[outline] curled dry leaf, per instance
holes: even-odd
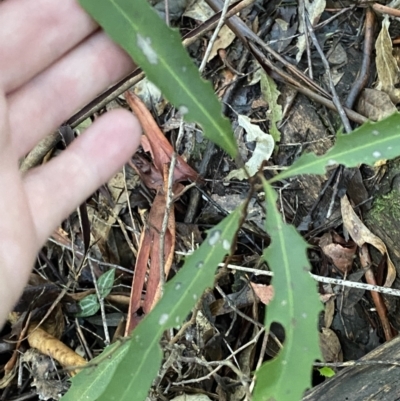
[[[44,354],[49,356],[59,362],[63,367],[76,367],[86,365],[86,360],[79,355],[59,340],[40,328],[38,328],[32,325],[32,331],[30,326],[28,339],[29,345]],[[71,372],[72,376],[77,372]]]
[[[335,232],[324,233],[319,242],[319,245],[323,252],[327,256],[331,259],[333,263],[343,274],[347,274],[351,270],[353,263],[355,253],[357,249],[357,245],[352,241],[347,242]]]
[[[175,247],[175,225],[174,206],[170,208],[166,230],[163,237],[164,255],[161,261],[161,237],[163,221],[167,208],[167,184],[170,164],[174,149],[160,129],[144,103],[135,95],[130,92],[126,92],[125,97],[131,108],[138,118],[145,133],[142,137],[142,146],[145,151],[150,153],[152,157],[152,163],[136,154],[131,165],[138,173],[147,187],[157,191],[149,215],[148,221],[141,234],[138,254],[136,260],[126,332],[128,335],[137,325],[141,318],[136,314],[142,306],[144,314],[149,313],[161,296],[161,283],[165,278],[161,279],[160,265],[164,265],[163,274],[167,277],[172,264]],[[196,181],[199,175],[178,154],[173,174],[172,191],[175,197],[179,196],[184,188],[180,181]],[[145,287],[145,295],[143,300],[141,295]]]
[[[389,95],[393,103],[397,104],[400,100],[400,90],[395,87],[399,83],[400,71],[396,61],[393,55],[393,50],[392,43],[388,29],[390,25],[389,17],[386,15],[382,22],[382,27],[375,44],[376,52],[376,63],[378,78],[378,82],[377,89],[383,91]]]
[[[150,152],[153,160],[154,165],[159,172],[162,181],[164,165],[170,163],[174,150],[171,145],[154,120],[154,119],[142,101],[135,95],[130,92],[126,92],[125,96],[128,103],[140,121],[146,136],[142,136],[142,145],[144,150]],[[198,177],[198,173],[194,170],[178,155],[176,159],[176,164],[174,172],[174,182],[178,182],[188,180],[196,181]]]
[[[275,143],[272,135],[263,132],[259,126],[251,123],[251,121],[249,117],[242,115],[238,115],[238,124],[244,128],[247,134],[247,142],[255,141],[256,145],[252,155],[248,161],[245,164],[248,174],[252,177],[257,173],[264,161],[269,159],[274,149]],[[234,178],[241,180],[248,178],[245,171],[242,167],[242,169],[232,170],[224,180],[230,180]]]
[[[363,223],[356,214],[353,209],[346,195],[341,198],[341,210],[344,226],[352,238],[360,248],[366,243],[367,243],[375,247],[382,255],[386,255],[388,271],[384,286],[390,287],[396,278],[396,270],[394,265],[389,256],[386,246],[381,239],[372,233]]]
[[[340,343],[338,338],[334,331],[330,329],[326,328],[322,328],[322,333],[320,333],[320,346],[324,361],[327,362],[339,362],[343,361],[343,355]]]

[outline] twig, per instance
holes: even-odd
[[[138,235],[139,230],[137,228],[135,223],[135,219],[133,217],[132,209],[127,185],[126,174],[126,166],[123,167],[124,184],[124,188],[127,194],[127,199],[128,209],[131,221],[132,227],[131,231],[133,232],[134,237],[136,241],[136,246],[138,246],[140,239]],[[126,228],[131,228],[129,227],[128,227]]]
[[[93,359],[93,355],[87,342],[78,319],[79,318],[75,318],[75,323],[78,336],[79,339],[90,361],[91,360]]]
[[[102,319],[105,338],[104,341],[106,345],[110,345],[110,339],[106,318],[104,302],[104,299],[100,293],[97,283],[97,280],[94,271],[92,262],[89,259],[88,262],[92,276],[96,293],[97,295],[100,306],[101,315]]]
[[[400,10],[389,7],[378,3],[374,3],[372,6],[372,7],[375,11],[380,13],[383,14],[387,14],[393,17],[400,17]]]
[[[385,336],[386,341],[390,341],[393,337],[392,331],[387,315],[387,309],[382,297],[379,293],[375,292],[371,292],[371,295],[376,308],[376,310],[380,319]],[[376,282],[374,274],[371,268],[372,264],[367,244],[364,244],[360,249],[359,255],[360,257],[361,266],[366,269],[365,274],[365,278],[368,283],[372,285],[376,285]]]
[[[88,256],[85,258],[96,263],[102,266],[104,266],[117,269],[129,274],[133,275],[133,271],[129,269],[123,267],[119,265],[101,261],[95,258]],[[69,250],[81,256],[83,256],[83,252],[76,250],[73,246],[62,243],[53,238],[50,237],[48,240],[61,247]]]
[[[256,321],[245,314],[239,310],[233,302],[224,292],[218,284],[216,284],[215,287],[217,290],[222,296],[229,306],[234,312],[260,329],[264,327],[262,324]]]
[[[174,200],[173,187],[174,182],[173,181],[177,155],[183,135],[184,131],[184,122],[182,117],[181,119],[179,130],[174,152],[171,157],[166,194],[166,203],[164,216],[160,233],[160,257],[159,255],[160,263],[160,280],[161,296],[163,293],[163,289],[165,282],[165,274],[164,270],[165,264],[164,254],[165,250],[165,237],[168,225],[169,218],[172,205]]]
[[[317,367],[335,367],[339,368],[342,367],[370,365],[389,365],[396,366],[400,367],[400,361],[390,360],[385,361],[377,360],[361,360],[357,361],[335,362],[330,363],[324,362],[315,362],[313,365]]]
[[[313,80],[313,70],[312,61],[311,50],[309,40],[309,34],[307,30],[305,30],[304,35],[305,33],[306,47],[307,56],[308,70],[308,74],[310,79]],[[307,26],[306,17],[306,10],[304,2],[304,0],[300,0],[299,3],[300,14],[302,17],[304,26]]]
[[[200,66],[199,70],[201,74],[203,72],[206,65],[211,52],[213,46],[223,25],[224,25],[227,12],[230,1],[231,0],[225,0],[224,3],[223,9],[222,9],[220,18],[217,26],[213,33],[213,34],[209,42],[204,56]]]
[[[260,351],[258,360],[256,366],[256,371],[259,369],[263,362],[267,346],[269,336],[269,332],[265,332]],[[255,385],[256,377],[257,376],[253,376],[250,386],[250,391],[252,394]]]
[[[307,13],[305,15],[307,29],[312,40],[314,45],[318,52],[325,68],[326,72],[328,76],[331,93],[333,102],[337,110],[342,122],[346,132],[349,134],[352,130],[349,120],[342,105],[341,104],[334,85],[332,78],[329,64],[321,48],[313,30],[312,26]]]
[[[170,19],[169,4],[169,0],[165,0],[165,21],[167,26],[170,26]]]
[[[249,398],[250,397],[248,385],[248,377],[241,372],[233,363],[228,360],[226,361],[206,361],[200,358],[194,357],[180,357],[180,361],[188,363],[196,363],[203,366],[207,367],[216,366],[219,368],[223,366],[229,367],[238,377],[242,384]],[[182,381],[178,383],[172,383],[176,385],[189,383],[189,381]],[[196,382],[197,379],[192,379],[195,380],[190,382]],[[213,373],[216,373],[214,369]]]
[[[345,104],[346,108],[352,108],[358,96],[361,91],[366,85],[369,77],[371,60],[371,55],[374,43],[374,36],[375,14],[368,8],[366,12],[365,27],[364,39],[363,52],[363,57],[361,67],[358,75],[356,80],[353,85],[347,97]]]
[[[386,294],[400,297],[400,290],[391,288],[368,284],[350,281],[319,276],[311,273],[309,273],[312,278],[318,282],[332,284],[352,288],[362,289],[364,290],[373,291]],[[274,276],[273,272],[229,264],[220,263],[218,266],[223,268],[225,266],[230,269],[243,271],[251,273],[255,275]],[[186,255],[190,255],[190,253],[176,252],[177,254]]]

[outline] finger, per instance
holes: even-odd
[[[128,55],[111,41],[104,33],[98,32],[82,44],[74,49],[64,57],[21,88],[8,96],[11,134],[13,143],[20,157],[24,155],[43,137],[51,132],[81,107],[110,85],[127,74],[133,67],[132,61]]]
[[[76,0],[64,0],[60,1],[54,0],[14,0],[0,3],[0,23],[1,31],[0,54],[0,86],[8,93],[26,82],[56,60],[66,52],[74,47],[95,30],[97,25],[79,5]]]
[[[123,109],[107,113],[97,121],[62,154],[48,163],[29,172],[24,179],[25,190],[29,197],[30,207],[40,244],[45,241],[57,225],[100,186],[113,176],[133,154],[140,143],[141,129],[138,122],[131,113]]]

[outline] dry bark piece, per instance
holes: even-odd
[[[400,351],[400,337],[396,337],[395,339],[380,346],[359,360],[361,361],[383,361],[383,364],[366,364],[358,366],[351,366],[344,369],[330,379],[308,391],[302,401],[336,401],[340,400],[353,401],[363,401],[367,400],[380,401],[393,401],[397,400],[400,393],[400,382],[398,379],[398,366],[390,365],[390,361],[396,358]]]
[[[38,350],[42,353],[51,357],[60,363],[63,367],[74,367],[86,365],[86,360],[79,355],[59,340],[46,332],[42,328],[38,328],[33,324],[29,329],[28,341],[30,346]],[[77,374],[78,370],[74,371],[71,371],[71,375]]]

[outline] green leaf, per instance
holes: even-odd
[[[322,308],[315,283],[308,273],[310,268],[306,253],[307,244],[293,226],[285,224],[276,206],[277,194],[264,179],[263,185],[266,196],[266,229],[271,238],[271,244],[264,252],[264,257],[274,274],[272,281],[274,292],[274,298],[267,308],[266,325],[267,330],[273,321],[282,325],[285,331],[285,341],[282,349],[276,358],[265,363],[256,373],[257,380],[254,392],[254,401],[274,400],[279,401],[296,401],[300,400],[304,391],[311,386],[311,376],[313,363],[316,358],[322,359],[319,347],[318,322],[318,316]]]
[[[260,83],[261,87],[261,92],[264,99],[268,104],[269,109],[266,116],[270,120],[271,124],[269,133],[273,138],[275,142],[280,142],[281,134],[277,128],[277,124],[282,118],[282,107],[277,103],[280,93],[273,79],[262,70],[261,75],[261,79]]]
[[[84,397],[78,397],[79,392],[74,400],[79,401],[108,401],[114,399],[121,401],[131,401],[134,394],[135,401],[145,400],[152,382],[160,367],[162,359],[162,353],[159,342],[165,330],[181,325],[206,288],[211,287],[213,283],[215,270],[226,254],[229,254],[236,235],[243,212],[243,207],[239,207],[214,228],[210,230],[206,239],[200,247],[191,255],[186,258],[184,265],[172,280],[166,284],[163,296],[154,309],[139,325],[133,332],[129,343],[129,347],[111,378],[111,374],[99,370],[99,380],[107,381],[107,387],[102,395],[91,398],[86,393]],[[81,372],[78,377],[85,373]]]
[[[90,294],[84,298],[80,301],[79,302],[80,312],[75,315],[78,317],[86,317],[91,316],[97,313],[100,308],[100,306],[96,294]]]
[[[214,93],[211,84],[201,79],[198,71],[182,45],[179,33],[166,25],[151,7],[146,0],[79,0],[82,6],[101,25],[111,38],[127,51],[134,60],[145,72],[150,80],[160,89],[173,105],[179,109],[181,113],[185,115],[185,120],[199,123],[203,127],[205,136],[220,146],[233,157],[237,155],[237,148],[229,121],[221,115],[221,106]]]
[[[115,268],[113,268],[106,272],[101,275],[98,280],[97,283],[98,288],[100,297],[104,299],[111,291],[114,283],[115,275]]]
[[[332,368],[328,367],[324,366],[326,367],[319,368],[318,370],[321,376],[323,376],[327,378],[333,377],[336,373],[335,372]]]
[[[312,153],[303,154],[289,169],[282,172],[269,182],[273,182],[296,175],[303,174],[324,174],[327,166],[338,164],[342,164],[348,167],[354,167],[362,163],[372,165],[379,160],[384,159],[392,159],[396,157],[400,154],[400,149],[399,145],[400,137],[400,113],[395,113],[385,119],[375,123],[371,122],[366,123],[349,134],[338,133],[336,143],[328,152],[322,156],[317,156]]]
[[[89,365],[83,368],[80,373],[71,379],[72,384],[70,389],[67,393],[61,400],[66,401],[91,400],[97,400],[108,384],[118,364],[128,350],[128,340],[122,343],[119,341],[109,346],[97,357],[90,361]]]

